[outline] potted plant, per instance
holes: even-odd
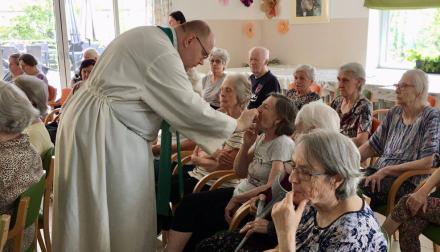
[[[412,50],[408,50],[408,55],[406,58],[407,61],[410,61],[415,62],[416,65],[415,68],[422,70],[427,73],[434,73],[439,74],[440,72],[440,55],[438,56],[423,56],[420,52],[410,49]]]

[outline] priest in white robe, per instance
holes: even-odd
[[[168,36],[164,31],[157,27],[139,27],[126,32],[115,39],[103,53],[88,80],[69,100],[63,112],[57,135],[54,192],[53,239],[53,251],[60,252],[69,251],[131,251],[156,251],[156,224],[153,158],[151,151],[151,143],[156,137],[162,120],[166,120],[171,126],[203,148],[209,153],[214,153],[234,131],[244,130],[250,126],[258,112],[254,110],[245,111],[238,121],[214,110],[194,92],[185,70],[203,63],[214,44],[214,37],[209,27],[203,21],[193,21],[172,29],[172,36]]]

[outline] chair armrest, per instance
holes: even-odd
[[[238,179],[239,178],[235,173],[227,174],[221,177],[213,183],[209,190],[210,191],[220,188],[220,186],[226,182],[234,179]]]
[[[229,231],[232,231],[238,228],[239,224],[241,223],[245,216],[247,216],[250,212],[250,201],[246,201],[234,214],[231,221],[229,225]]]
[[[407,171],[398,176],[396,180],[393,183],[388,194],[387,205],[387,210],[386,214],[388,215],[392,210],[394,208],[396,195],[398,190],[402,184],[404,182],[408,179],[415,176],[422,175],[428,175],[432,174],[435,170],[435,168],[425,168],[427,169],[422,169]]]
[[[228,174],[234,173],[234,171],[230,170],[218,170],[220,171],[215,171],[203,177],[196,185],[193,190],[193,193],[200,192],[204,185],[206,185],[207,182],[212,180],[217,179]]]
[[[186,156],[182,158],[181,163],[182,161],[182,166],[190,162],[191,160],[191,155],[187,156]],[[178,173],[178,164],[176,164],[173,169],[172,174],[173,175],[177,175]],[[172,161],[177,162],[177,157],[176,160],[172,160]]]

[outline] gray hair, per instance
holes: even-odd
[[[210,59],[215,58],[219,58],[222,62],[225,67],[226,67],[229,62],[230,58],[229,53],[228,54],[227,50],[220,48],[215,48],[211,51],[210,55]]]
[[[226,77],[224,81],[229,81],[233,83],[234,83],[237,95],[237,100],[241,108],[244,109],[248,106],[250,100],[251,94],[251,84],[248,77],[244,74],[238,73],[231,73],[226,75]]]
[[[337,112],[332,108],[326,104],[321,101],[313,101],[303,106],[298,113],[295,120],[295,125],[298,127],[299,124],[301,124],[302,133],[306,133],[314,129],[325,129],[340,132],[340,118]]]
[[[314,81],[315,79],[315,74],[316,70],[315,67],[314,67],[310,65],[300,65],[299,67],[295,69],[294,74],[298,72],[304,72],[310,80]]]
[[[32,105],[26,96],[26,94],[16,86],[12,84],[0,81],[0,132],[11,134],[21,133],[25,128],[29,126],[34,119],[38,118],[39,112]]]
[[[47,110],[48,92],[48,88],[46,84],[41,80],[34,76],[22,75],[17,78],[14,82],[27,96],[27,97],[34,107],[39,110],[40,116],[44,116]]]
[[[253,52],[251,51],[258,50],[261,55],[262,53],[264,57],[264,61],[265,60],[269,61],[270,54],[268,49],[267,48],[258,46],[259,47],[254,47],[249,50],[249,55]]]
[[[83,57],[84,61],[86,59],[92,59],[97,60],[99,56],[99,54],[96,49],[89,47],[91,48],[86,48],[83,52]],[[84,57],[88,54],[90,55],[94,58],[88,58]]]
[[[354,77],[355,78],[361,81],[361,84],[359,88],[359,91],[362,91],[363,86],[365,85],[366,79],[366,74],[364,68],[361,64],[354,62],[349,63],[345,64],[339,68],[339,72],[346,73],[351,73]]]
[[[303,135],[298,141],[298,145],[302,145],[304,150],[305,160],[310,164],[315,161],[324,167],[326,175],[333,176],[339,176],[343,181],[341,185],[335,190],[335,195],[338,200],[342,200],[356,194],[358,185],[362,177],[362,175],[359,169],[360,161],[360,154],[356,146],[351,139],[333,130],[327,130],[317,129],[308,134]]]
[[[421,70],[417,69],[407,70],[403,75],[407,75],[411,79],[413,83],[412,83],[419,94],[418,98],[417,96],[417,102],[418,100],[419,104],[423,105],[427,102],[428,96],[429,84],[427,74]]]

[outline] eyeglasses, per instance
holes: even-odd
[[[208,58],[209,54],[207,50],[206,50],[198,36],[196,36],[196,38],[202,48],[203,52],[203,59],[204,59]]]
[[[398,88],[402,89],[406,89],[410,87],[415,87],[415,85],[413,85],[405,83],[400,83],[396,84],[393,84],[393,85],[396,89]]]
[[[211,59],[210,62],[211,64],[216,63],[217,64],[221,64],[222,62],[222,60],[218,59]]]
[[[297,177],[302,181],[311,181],[311,178],[315,176],[326,176],[327,174],[325,173],[313,172],[306,170],[308,168],[304,166],[300,167],[295,164],[295,162],[291,161],[286,161],[288,162],[284,162],[284,166],[285,170],[288,174],[290,174],[294,172]]]

